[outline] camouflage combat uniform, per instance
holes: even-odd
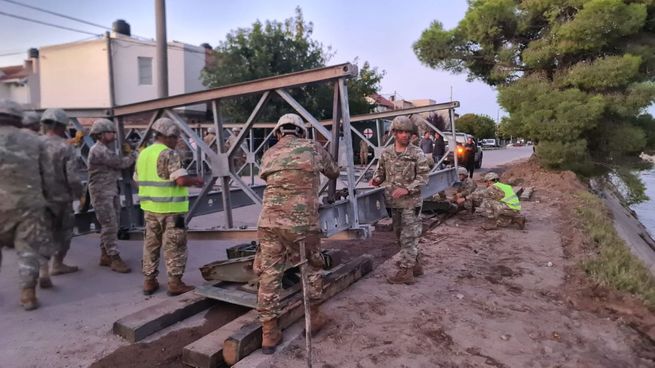
[[[512,219],[517,219],[522,217],[520,211],[513,210],[501,201],[505,197],[504,192],[492,185],[480,190],[476,190],[472,195],[473,202],[483,215],[489,219],[495,220],[498,225],[503,226],[508,226]]]
[[[146,278],[157,278],[162,246],[168,277],[183,277],[187,260],[187,238],[184,213],[169,213],[163,214],[144,211],[145,229],[143,256],[143,273]],[[157,160],[157,174],[160,178],[174,181],[181,177],[190,175],[182,164],[182,160],[178,152],[172,149],[167,149],[161,152]],[[134,173],[134,179],[138,182],[138,172]]]
[[[472,211],[474,207],[473,199],[471,198],[472,193],[476,191],[477,187],[476,183],[472,179],[467,176],[462,182],[461,180],[461,186],[457,188],[456,193],[461,197],[465,197],[465,202],[457,206],[461,209],[464,209],[468,211]],[[456,198],[454,198],[453,203],[456,203]]]
[[[268,183],[264,193],[263,205],[258,224],[258,237],[260,244],[260,253],[257,260],[260,264],[260,273],[257,309],[262,322],[273,320],[278,317],[280,312],[279,297],[283,273],[287,267],[299,262],[299,241],[304,239],[309,263],[309,291],[311,301],[320,301],[322,292],[322,280],[319,271],[323,264],[323,260],[320,254],[320,231],[318,213],[319,206],[318,193],[320,186],[320,172],[333,179],[339,176],[339,168],[328,153],[320,144],[309,140],[287,135],[263,154],[260,177]]]
[[[238,170],[245,164],[247,159],[246,154],[243,148],[245,148],[243,142],[241,147],[235,150],[234,154],[232,156],[232,163],[234,171]],[[226,152],[229,151],[230,147],[233,146],[237,139],[238,133],[229,137],[226,142],[225,145]]]
[[[51,180],[53,176],[52,166],[47,165],[45,147],[35,134],[26,132],[14,126],[0,125],[0,189],[0,244],[13,245],[17,251],[19,270],[19,282],[22,289],[35,287],[39,272],[39,264],[45,262],[53,255],[55,250],[53,246],[50,234],[47,229],[45,213],[46,200],[49,196],[49,189],[53,187]]]
[[[53,187],[48,189],[51,195],[48,201],[48,221],[57,255],[64,258],[70,247],[74,225],[74,216],[73,203],[74,199],[79,198],[82,192],[82,184],[78,172],[76,151],[64,139],[58,136],[45,135],[40,137],[45,146],[48,165],[54,170]]]
[[[120,175],[120,171],[128,168],[134,164],[136,157],[136,152],[124,157],[119,157],[114,150],[98,140],[91,149],[88,156],[88,168],[89,178],[88,189],[97,219],[101,227],[101,246],[109,256],[118,255],[117,242],[117,234],[119,229],[121,205],[117,181]]]
[[[409,144],[404,152],[400,153],[395,152],[394,144],[388,147],[382,152],[373,180],[381,182],[381,186],[385,188],[385,197],[387,206],[391,213],[394,231],[400,243],[400,260],[399,267],[404,268],[412,268],[415,264],[419,253],[418,246],[418,239],[422,231],[422,225],[419,215],[422,202],[421,189],[428,181],[429,166],[427,158],[421,149],[413,144]],[[410,194],[394,200],[391,195],[396,188],[406,188]]]

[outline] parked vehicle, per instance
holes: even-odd
[[[473,139],[474,142],[476,142],[476,151],[474,157],[475,163],[475,167],[479,169],[482,165],[483,153],[482,148],[477,140],[472,135],[465,133],[460,132],[456,132],[455,142],[452,137],[452,133],[444,132],[443,136],[445,140],[447,140],[450,150],[447,156],[444,160],[444,164],[449,165],[453,165],[453,151],[457,151],[458,157],[458,162],[461,162],[464,152],[464,145],[469,137]]]
[[[499,143],[497,139],[482,139],[480,143],[482,147],[499,147]]]

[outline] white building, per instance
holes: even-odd
[[[154,40],[145,40],[129,36],[129,25],[123,21],[120,28],[116,28],[117,21],[114,29],[124,33],[113,32],[107,37],[70,43],[42,47],[27,61],[23,71],[17,74],[20,78],[4,78],[0,73],[0,97],[11,98],[32,108],[107,108],[112,106],[123,105],[157,98],[157,87],[156,44]],[[189,93],[205,89],[200,80],[201,71],[205,66],[208,51],[203,47],[190,45],[174,41],[168,43],[169,95]],[[204,110],[203,104],[193,110]]]

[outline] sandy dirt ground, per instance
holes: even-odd
[[[425,262],[425,274],[412,286],[386,284],[384,276],[394,270],[394,258],[388,260],[370,275],[326,303],[324,309],[333,322],[314,339],[314,366],[323,368],[342,367],[570,367],[582,368],[655,367],[655,321],[653,314],[632,297],[595,287],[588,282],[577,265],[588,250],[579,231],[571,204],[565,200],[571,191],[583,189],[572,173],[546,173],[525,162],[504,173],[506,179],[537,186],[533,200],[522,204],[529,221],[525,230],[509,229],[486,231],[479,229],[483,219],[466,220],[454,218],[425,234],[420,243]],[[304,367],[304,336],[300,338],[272,359],[271,367]]]

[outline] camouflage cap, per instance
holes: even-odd
[[[40,123],[41,117],[41,115],[37,112],[33,111],[29,111],[24,113],[22,120],[22,125],[26,127],[33,126]]]
[[[406,116],[398,116],[393,119],[393,120],[391,124],[391,130],[394,131],[399,131],[416,132],[416,128],[415,124],[411,121],[411,119]]]
[[[487,181],[492,181],[499,180],[500,178],[498,174],[494,172],[490,172],[486,174],[485,173],[484,180]]]
[[[297,133],[299,129],[306,138],[307,134],[307,130],[303,121],[301,117],[296,114],[290,113],[284,115],[280,117],[273,131],[276,132],[279,130],[282,132]],[[286,125],[292,125],[296,127],[293,131],[286,129],[281,129]]]
[[[113,122],[112,121],[107,119],[102,118],[100,119],[95,120],[91,128],[90,133],[91,135],[100,134],[106,132],[116,132],[115,126]]]
[[[7,115],[19,118],[22,118],[23,114],[23,110],[21,106],[17,103],[13,101],[6,99],[0,99],[0,115]]]
[[[167,136],[179,136],[180,134],[178,127],[175,124],[170,118],[160,118],[155,121],[151,129],[162,135]]]
[[[45,111],[41,117],[41,122],[46,124],[53,123],[57,123],[65,125],[69,124],[68,123],[68,116],[64,110],[56,108],[52,108]]]
[[[468,176],[468,172],[466,168],[462,167],[458,167],[457,171],[458,175],[461,175]]]

